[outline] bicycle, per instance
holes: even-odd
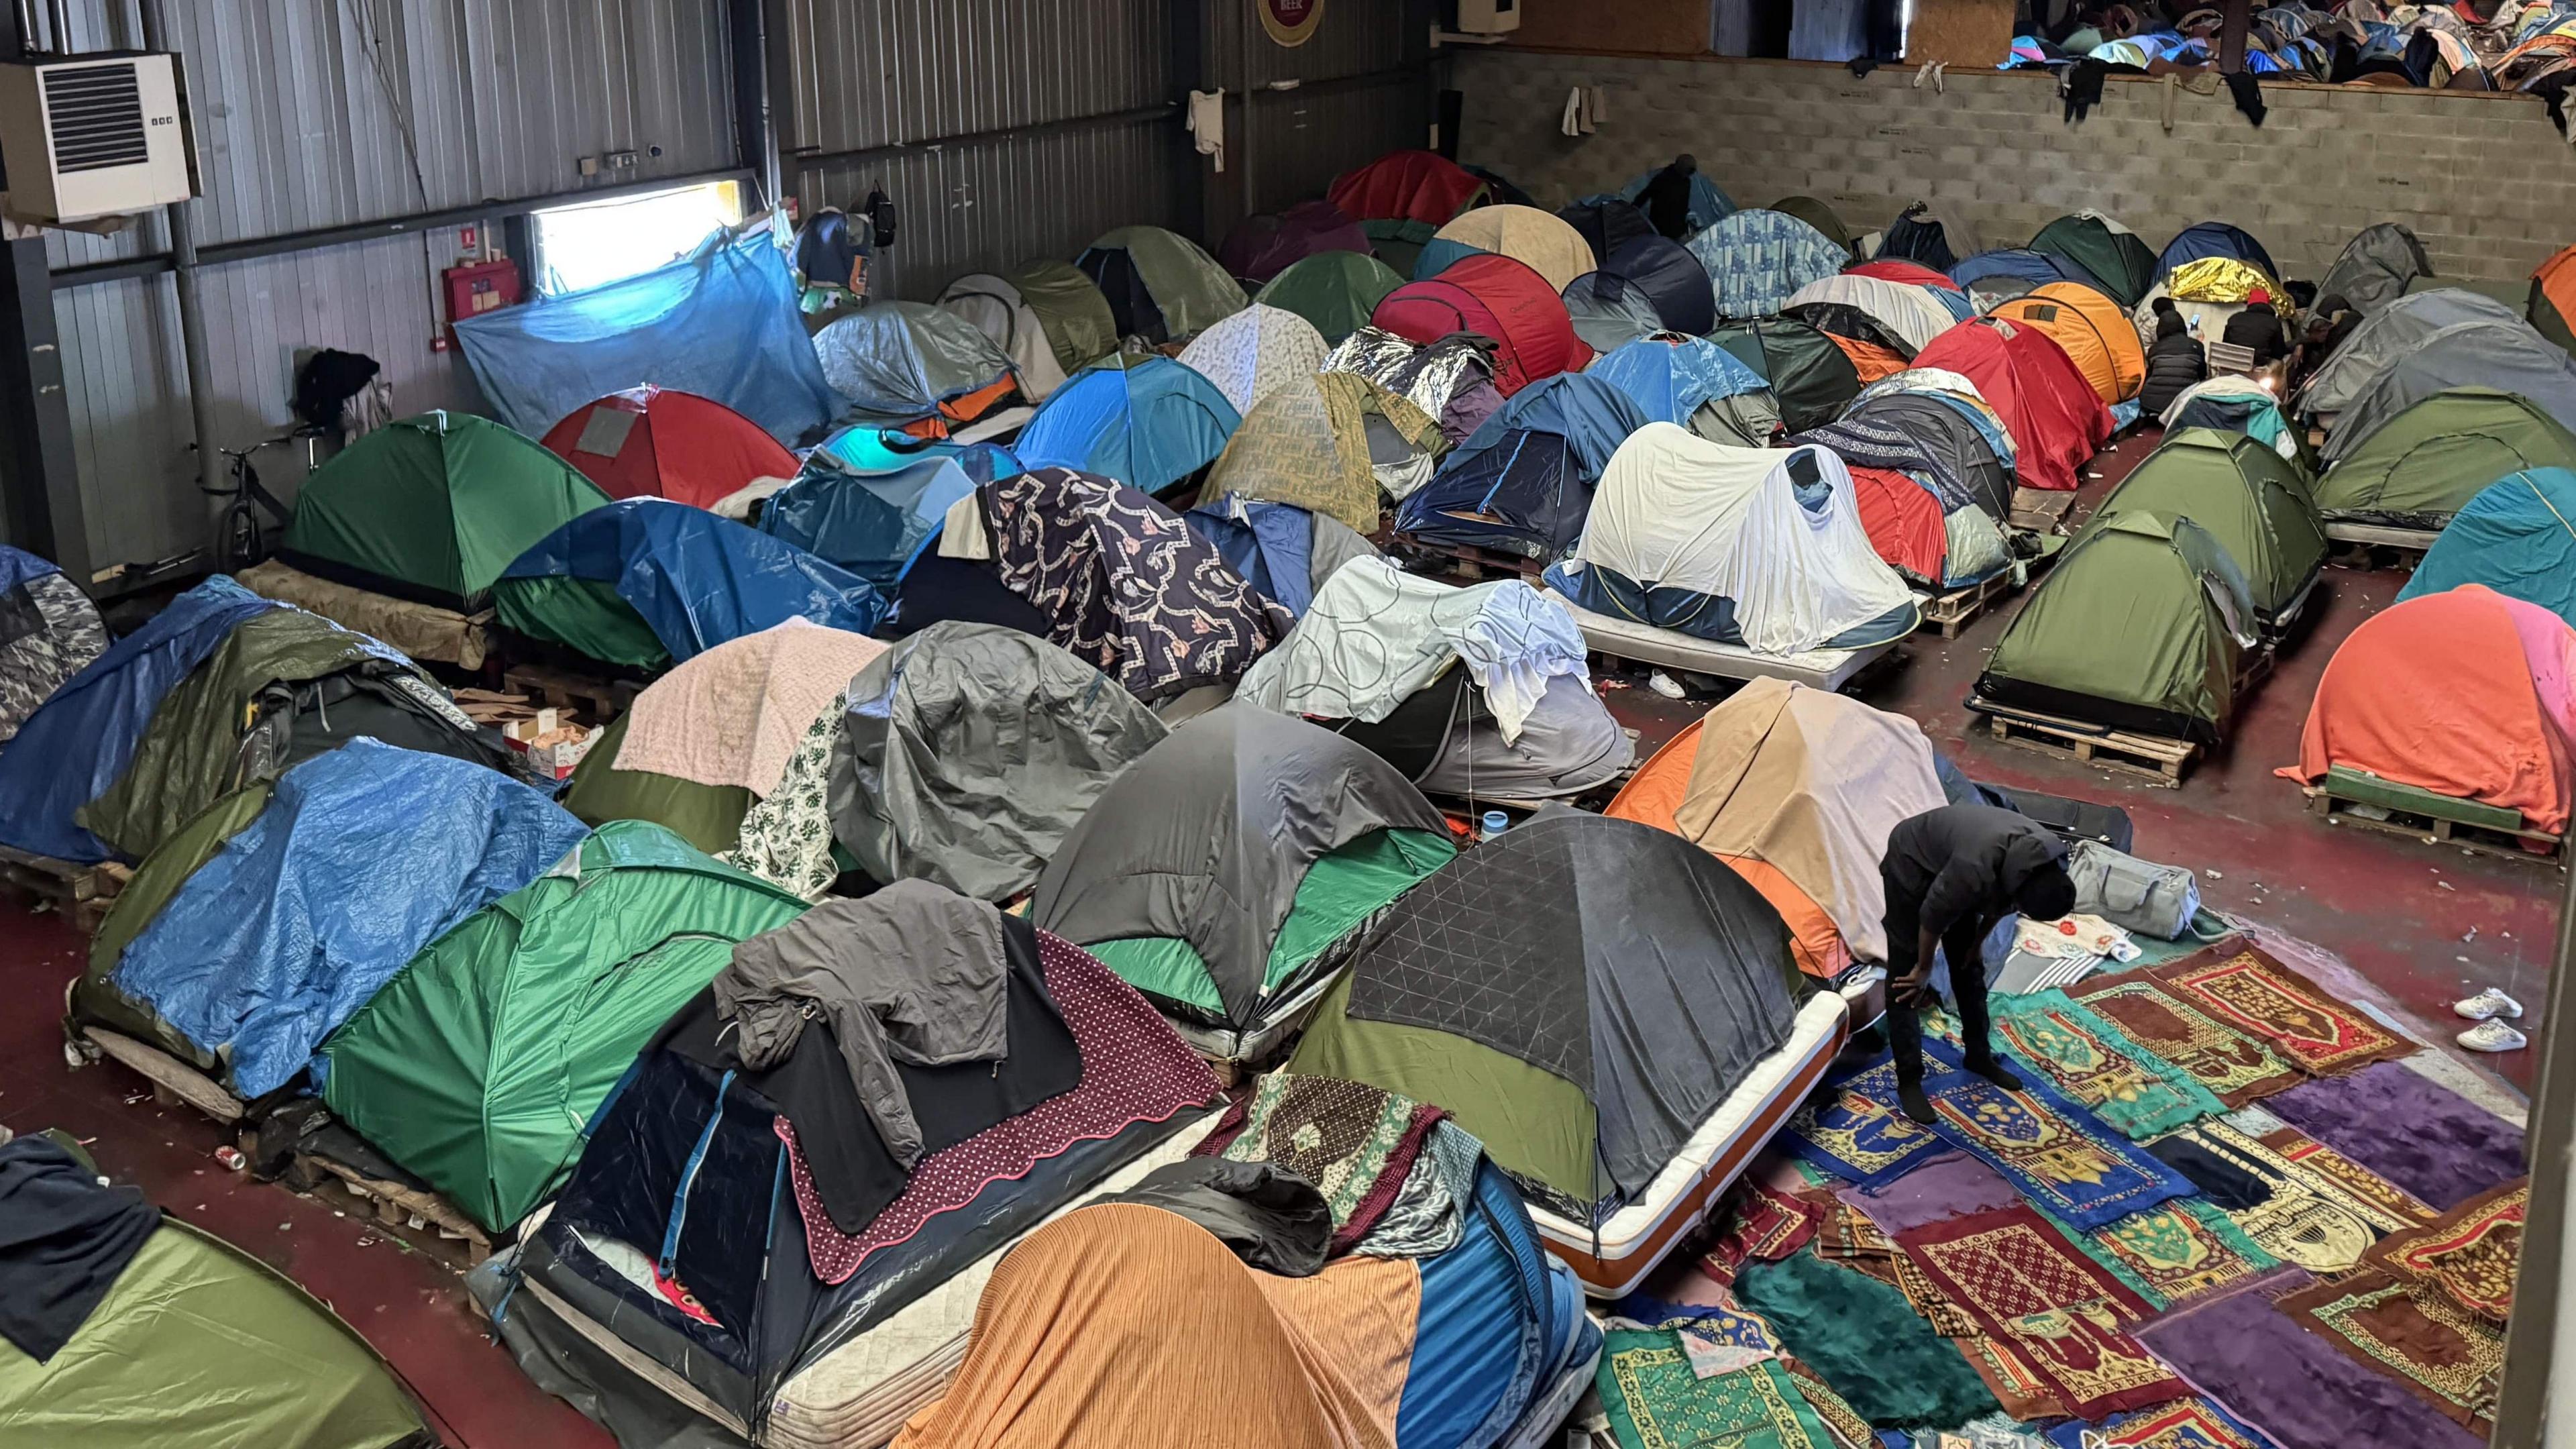
[[[212,497],[230,499],[217,524],[218,561],[223,572],[238,572],[264,561],[268,555],[266,529],[259,515],[264,511],[281,530],[289,520],[289,507],[262,486],[252,457],[260,451],[295,440],[291,432],[256,442],[243,449],[217,448],[228,461],[230,488],[208,487],[200,480],[200,491]]]

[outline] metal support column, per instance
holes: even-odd
[[[750,172],[757,195],[751,210],[783,204],[782,172],[773,107],[772,61],[767,0],[729,0],[728,11],[738,164]]]
[[[2221,74],[2234,74],[2243,71],[2252,8],[2251,0],[2224,0],[2218,64]]]
[[[78,586],[89,587],[94,566],[89,545],[45,242],[33,233],[4,241],[7,265],[0,269],[0,538],[54,561]],[[0,54],[14,56],[23,49],[22,9],[15,3],[0,7]]]
[[[204,493],[215,494],[227,486],[215,418],[210,352],[199,282],[198,260],[193,228],[193,199],[164,207],[175,277],[198,482]],[[171,50],[163,0],[139,0],[144,49],[162,51]]]

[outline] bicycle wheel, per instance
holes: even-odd
[[[225,510],[220,533],[223,566],[227,572],[237,572],[253,567],[265,559],[265,541],[259,519],[253,505],[246,499],[238,499]]]

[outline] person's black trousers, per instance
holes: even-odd
[[[1889,999],[1886,1022],[1899,1084],[1918,1084],[1924,1075],[1919,1012],[1894,1000],[1895,980],[1914,970],[1919,924],[1917,903],[1899,898],[1882,876],[1888,891],[1884,925],[1888,940]],[[1989,1059],[1992,1051],[1982,944],[1988,928],[1973,916],[1954,923],[1939,943],[1949,967],[1949,979],[1966,1055],[1971,1062]]]

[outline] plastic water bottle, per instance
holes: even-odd
[[[1493,810],[1484,813],[1481,819],[1480,841],[1490,841],[1506,831],[1509,825],[1509,818],[1505,811]]]

